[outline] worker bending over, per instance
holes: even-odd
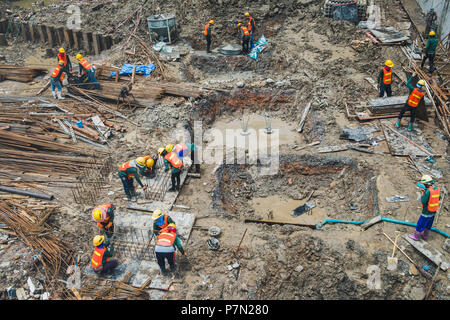
[[[250,33],[248,29],[240,23],[238,23],[237,26],[239,29],[242,36],[242,50],[243,54],[247,54],[249,53],[249,49]]]
[[[116,268],[118,264],[117,260],[109,260],[113,256],[114,250],[113,246],[111,244],[111,248],[108,248],[110,244],[110,240],[105,240],[105,237],[101,235],[96,235],[93,240],[93,244],[95,247],[93,255],[91,261],[91,265],[93,269],[96,273],[100,273],[103,274]]]
[[[248,25],[247,27],[250,34],[250,50],[253,49],[254,45],[254,39],[253,41],[255,30],[255,21],[252,16],[251,16],[249,12],[247,12],[243,15],[248,18]]]
[[[154,219],[153,228],[153,232],[155,236],[159,235],[160,232],[164,229],[170,224],[172,223],[174,224],[175,223],[171,217],[168,214],[164,213],[164,215],[160,209],[156,209],[153,213],[152,216],[153,221]]]
[[[168,274],[165,265],[165,260],[167,260],[169,264],[170,268],[172,272],[176,270],[175,254],[176,248],[185,256],[185,253],[180,240],[176,233],[176,226],[173,222],[166,227],[166,228],[161,231],[156,240],[155,251],[157,262],[161,270],[161,274],[165,276]]]
[[[138,158],[138,159],[129,161],[122,164],[119,169],[118,173],[121,180],[123,184],[124,190],[128,201],[136,201],[136,194],[135,189],[133,183],[133,176],[139,185],[145,190],[147,189],[147,186],[143,185],[139,177],[138,171],[142,171],[145,164],[142,160]],[[138,164],[137,160],[140,160]]]
[[[392,79],[393,66],[394,66],[393,62],[390,60],[386,60],[385,65],[381,70],[378,76],[378,81],[379,97],[384,97],[384,94],[386,91],[387,97],[391,97],[392,95],[391,85]]]
[[[204,29],[203,33],[205,37],[206,43],[206,52],[211,54],[210,47],[212,40],[212,31],[211,29],[215,22],[213,21],[215,20],[210,20],[204,27]]]
[[[64,65],[71,73],[72,71],[72,64],[69,57],[66,53],[64,48],[60,48],[59,51],[57,58],[59,64],[59,61],[64,61]]]
[[[69,70],[64,65],[64,61],[60,60],[62,61],[59,61],[58,65],[50,76],[50,81],[52,94],[54,99],[61,99],[61,100],[65,99],[62,95],[62,82],[64,78],[64,74],[69,72]],[[58,91],[56,95],[55,88],[59,90]]]
[[[142,169],[140,170],[139,174],[143,176],[145,176],[149,178],[153,178],[155,177],[157,172],[156,165],[155,165],[158,159],[158,157],[155,153],[154,155],[148,155],[141,157],[137,158],[137,163],[141,164],[143,163],[144,165]]]
[[[85,59],[83,57],[81,54],[77,54],[76,57],[79,62],[79,76],[87,75],[88,76],[88,80],[89,82],[94,84],[96,89],[101,89],[100,85],[95,77],[95,70],[91,64]]]
[[[425,240],[427,240],[431,229],[433,224],[435,215],[438,210],[439,206],[440,194],[440,189],[436,186],[434,186],[434,180],[428,175],[423,175],[420,181],[417,185],[420,189],[421,193],[421,197],[422,211],[421,215],[417,223],[416,229],[414,233],[409,235],[410,238],[417,241],[422,237]]]
[[[114,223],[113,225],[114,218],[114,214],[115,206],[112,204],[104,204],[94,208],[92,212],[92,217],[93,219],[97,224],[100,229],[101,230],[105,230],[105,232],[108,238],[111,238],[114,232]]]
[[[429,63],[429,72],[432,73],[435,71],[434,63],[436,48],[437,46],[439,41],[436,37],[435,31],[430,31],[429,34],[429,39],[427,40],[426,47],[423,51],[424,56],[423,57],[421,64],[421,69],[423,69],[426,60],[428,59]]]
[[[164,158],[165,172],[171,170],[171,184],[172,182],[171,188],[167,191],[180,191],[180,179],[181,171],[183,163],[178,157],[174,151],[172,153],[173,145],[168,145],[164,148],[159,148],[158,153]]]
[[[410,115],[410,120],[408,128],[408,131],[412,131],[413,125],[415,119],[415,115],[416,109],[420,102],[423,98],[425,94],[424,90],[425,82],[424,80],[419,80],[416,85],[416,89],[411,83],[412,80],[415,75],[415,73],[407,80],[407,85],[411,92],[407,100],[404,105],[399,114],[397,124],[396,122],[396,127],[399,127],[401,124],[401,120],[403,116],[406,111],[410,111],[411,117]]]

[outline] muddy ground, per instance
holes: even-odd
[[[188,178],[176,202],[189,207],[194,214],[210,216],[196,220],[196,226],[207,228],[214,225],[222,229],[219,251],[207,250],[208,232],[195,228],[185,246],[187,255],[179,258],[180,269],[176,280],[180,280],[168,294],[169,299],[423,299],[430,283],[422,276],[409,274],[409,260],[397,252],[399,263],[397,271],[387,271],[387,258],[392,252],[392,245],[382,234],[411,233],[413,228],[384,222],[364,231],[358,225],[328,224],[319,229],[290,225],[245,224],[244,219],[273,219],[313,225],[328,218],[361,221],[378,215],[416,223],[420,213],[415,184],[421,176],[403,158],[391,156],[385,142],[380,142],[375,150],[384,154],[367,154],[352,150],[331,154],[317,154],[317,147],[343,143],[339,138],[343,128],[356,128],[362,124],[347,118],[343,100],[354,106],[378,94],[364,77],[376,78],[380,67],[388,57],[399,67],[409,63],[400,48],[395,46],[375,46],[366,41],[356,49],[349,46],[355,40],[366,40],[363,30],[348,22],[336,21],[323,17],[321,11],[322,1],[308,0],[257,2],[220,1],[191,1],[147,2],[143,17],[155,12],[176,11],[182,39],[193,49],[179,61],[165,63],[172,79],[193,82],[231,91],[224,93],[213,93],[196,101],[168,97],[153,107],[137,109],[131,120],[140,120],[139,128],[124,121],[128,133],[111,138],[112,156],[117,165],[132,158],[155,150],[173,140],[173,128],[202,119],[205,132],[202,139],[205,145],[212,143],[208,133],[210,129],[238,128],[243,115],[250,118],[250,127],[264,128],[263,113],[270,112],[273,128],[285,129],[281,136],[280,169],[275,175],[259,177],[256,166],[203,164],[201,179]],[[214,47],[222,43],[237,42],[234,26],[241,13],[248,9],[254,14],[259,29],[257,35],[264,34],[270,43],[256,64],[243,56],[229,62],[219,57],[202,57],[203,45],[200,28],[210,18],[216,19]],[[81,265],[88,264],[91,256],[91,237],[97,231],[89,216],[91,207],[76,205],[67,190],[53,190],[63,209],[49,221],[78,251]],[[23,270],[40,278],[24,245],[10,237],[0,252],[1,261],[12,261],[1,265],[1,288],[26,286]],[[83,5],[83,29],[106,29],[121,22],[141,1],[128,1]],[[8,63],[44,65],[52,70],[54,62],[43,57],[45,47],[18,42],[3,49],[1,54]],[[442,154],[435,165],[445,173],[438,185],[449,189],[448,143],[433,122],[425,123],[417,123],[436,154]],[[98,202],[114,202],[118,208],[126,209],[121,182],[114,171]],[[395,26],[408,20],[398,2],[376,0],[382,9],[383,24]],[[33,9],[33,21],[63,23],[66,18],[64,5]],[[10,95],[28,94],[41,87],[44,79],[30,85],[0,83],[0,92]],[[447,273],[439,272],[431,299],[449,300],[449,279]],[[430,265],[429,273],[433,275],[436,266],[399,237],[399,245],[420,266]],[[128,57],[116,55],[113,48],[98,57],[90,57],[94,61],[107,61],[119,65]],[[292,218],[292,210],[305,202],[313,189],[311,200],[316,206],[311,212]],[[302,134],[295,132],[305,104],[312,101],[312,109]],[[448,233],[450,221],[446,200],[436,227]],[[368,286],[371,265],[380,269],[380,289]],[[406,95],[408,91],[398,78],[394,78],[393,95]],[[433,232],[428,242],[441,251],[445,238]],[[408,195],[410,202],[387,203],[386,196]],[[128,22],[117,34],[121,38],[135,28]],[[241,264],[239,274],[226,268],[236,260]],[[294,146],[301,146],[319,140],[321,145],[298,150]],[[237,257],[233,255],[246,229],[246,234]],[[140,26],[140,36],[147,37],[145,23]],[[25,254],[24,260],[13,257],[16,250]],[[245,83],[244,89],[235,86],[240,80]],[[22,8],[21,14],[32,12]]]

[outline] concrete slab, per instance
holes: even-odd
[[[449,268],[450,264],[448,262],[446,257],[440,252],[422,239],[418,241],[413,240],[408,237],[408,235],[405,235],[402,237],[416,249],[437,265],[441,264],[440,268],[444,271],[445,271]]]
[[[90,265],[89,265],[84,269],[83,274],[88,275],[95,276],[108,279],[113,280],[119,281],[123,279],[125,275],[129,272],[134,273],[136,273],[139,267],[139,263],[137,260],[131,259],[124,259],[126,260],[120,259],[116,259],[119,260],[119,265],[112,272],[105,274],[100,275],[94,272],[94,271]]]
[[[165,290],[160,290],[154,289],[148,290],[149,295],[151,300],[163,300],[165,295],[167,292],[166,290],[168,290],[171,282],[171,278],[167,277],[157,276],[152,281],[150,285],[150,287],[154,288],[158,288],[165,289]]]

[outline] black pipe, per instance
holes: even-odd
[[[41,199],[47,200],[51,200],[55,197],[52,195],[50,195],[42,193],[37,193],[24,190],[0,185],[0,191],[3,191],[16,194],[28,196]]]

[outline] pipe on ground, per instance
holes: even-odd
[[[0,185],[0,191],[3,191],[15,194],[23,195],[46,200],[51,200],[55,197],[52,195],[50,195],[42,193],[37,193],[24,190]]]

